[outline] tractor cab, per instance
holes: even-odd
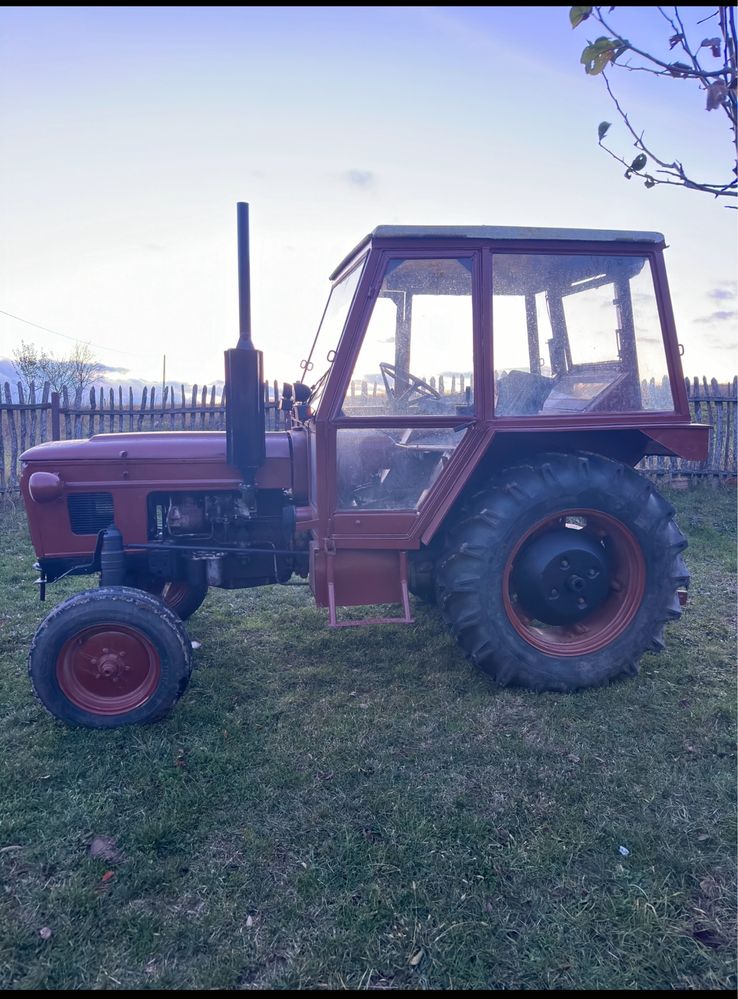
[[[318,603],[332,607],[365,602],[367,589],[375,602],[403,601],[407,619],[406,562],[410,586],[439,529],[477,481],[484,481],[502,464],[547,450],[594,451],[633,466],[647,453],[702,453],[705,429],[688,426],[690,419],[662,256],[665,242],[659,233],[487,227],[379,227],[367,236],[332,274],[332,291],[295,395],[304,401],[298,413],[308,436],[310,523],[314,538],[311,580]]]
[[[663,237],[658,233],[498,228],[409,228],[381,226],[368,236],[332,275],[333,288],[301,379],[312,439],[314,502],[317,509],[337,515],[336,527],[349,533],[410,534],[416,542],[436,519],[437,503],[446,506],[464,469],[487,450],[493,437],[535,428],[549,434],[611,426],[671,425],[689,420],[686,397],[674,365],[678,350],[662,264]],[[393,510],[391,521],[374,515]]]

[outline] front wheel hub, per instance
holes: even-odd
[[[519,604],[530,617],[549,625],[573,624],[590,614],[604,603],[610,591],[611,567],[608,552],[600,541],[583,530],[572,527],[561,527],[536,536],[525,545],[515,561],[511,579]]]
[[[154,694],[160,681],[161,661],[159,652],[145,632],[131,625],[110,622],[98,624],[84,629],[65,642],[57,659],[56,668],[57,681],[63,694],[78,708],[102,716],[112,716],[124,714],[141,706]]]

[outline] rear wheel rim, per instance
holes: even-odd
[[[152,577],[139,577],[133,581],[132,585],[145,591],[162,600],[171,611],[182,618],[190,616],[203,601],[205,593],[185,580],[166,581]]]
[[[147,636],[137,629],[124,625],[107,623],[85,629],[66,641],[58,656],[56,669],[57,681],[62,692],[77,708],[94,714],[112,716],[127,713],[143,705],[157,689],[161,675],[161,656]]]
[[[629,528],[619,520],[601,511],[584,508],[574,508],[556,512],[542,519],[525,532],[508,556],[503,573],[503,599],[508,619],[517,633],[531,646],[551,656],[570,657],[595,653],[609,646],[630,626],[641,605],[645,591],[646,567],[641,546]],[[552,537],[561,535],[562,528],[586,531],[588,539],[595,539],[603,551],[603,562],[609,574],[607,594],[597,608],[566,624],[548,624],[540,620],[522,598],[515,583],[515,570],[527,547],[548,535]]]
[[[193,587],[185,581],[171,581],[166,583],[160,588],[153,590],[159,596],[169,609],[175,613],[179,614],[184,605],[192,599],[193,595]]]

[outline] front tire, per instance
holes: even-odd
[[[674,509],[648,482],[631,468],[597,455],[550,454],[537,457],[531,464],[502,471],[488,487],[472,499],[462,519],[450,532],[437,574],[438,598],[445,620],[469,658],[502,685],[513,684],[537,690],[569,691],[600,686],[620,676],[636,674],[643,652],[662,650],[664,624],[681,616],[678,590],[686,589],[690,580],[681,553],[688,544],[673,519]]]
[[[139,590],[125,587],[105,587],[79,593],[56,607],[38,628],[30,649],[29,672],[35,694],[47,710],[60,720],[73,725],[102,729],[159,721],[168,713],[185,690],[192,670],[191,647],[182,623],[161,601]]]

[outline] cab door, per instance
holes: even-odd
[[[473,439],[483,387],[478,376],[481,364],[475,357],[475,343],[480,343],[479,285],[481,268],[477,253],[382,252],[360,324],[341,343],[344,376],[333,399],[326,429],[330,469],[335,481],[330,532],[336,548],[419,548],[421,534],[439,497],[453,480]]]

